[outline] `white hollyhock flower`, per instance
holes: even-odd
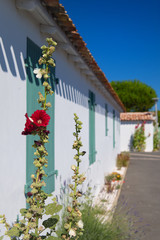
[[[76,234],[75,230],[71,228],[69,232],[70,237],[75,237],[76,235]]]
[[[82,229],[84,225],[82,221],[83,220],[79,220],[77,223],[77,226]]]
[[[40,79],[42,78],[42,76],[41,69],[37,68],[35,68],[33,72],[35,75],[36,73],[36,77]]]

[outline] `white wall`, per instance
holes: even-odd
[[[24,130],[26,107],[26,76],[24,60],[26,56],[26,42],[27,36],[40,46],[44,44],[46,36],[42,35],[39,30],[39,24],[29,15],[16,9],[15,5],[15,1],[6,0],[1,3],[0,14],[1,18],[0,25],[0,60],[1,64],[0,68],[1,86],[0,90],[1,116],[0,133],[1,131],[0,146],[1,155],[0,164],[0,214],[5,213],[7,218],[13,222],[18,214],[20,208],[25,207],[24,186],[26,182],[26,138],[20,134]],[[113,108],[112,103],[108,103],[109,112],[108,123],[109,133],[105,137],[105,104],[107,100],[90,82],[69,59],[66,54],[57,48],[55,55],[56,63],[56,74],[59,79],[55,94],[55,169],[58,169],[59,174],[56,180],[56,185],[55,194],[59,194],[60,188],[64,186],[64,181],[68,182],[71,174],[70,166],[73,162],[74,151],[72,150],[74,125],[73,114],[77,113],[83,123],[82,136],[83,148],[87,153],[83,158],[81,169],[87,175],[87,181],[92,187],[96,186],[97,193],[104,180],[104,175],[112,170],[115,165],[115,159],[120,150],[120,130],[119,113],[116,109],[116,145],[113,150]],[[89,166],[89,123],[88,92],[90,90],[96,94],[96,115],[95,119],[96,125],[96,146],[97,154],[95,163]]]
[[[132,146],[132,141],[135,130],[136,125],[139,123],[141,124],[143,122],[139,121],[121,121],[121,138],[120,143],[121,149],[119,150],[124,151],[130,151]],[[146,142],[146,147],[145,151],[148,152],[154,151],[153,150],[153,133],[154,129],[153,125],[153,121],[146,121],[145,126],[145,136],[147,137]]]
[[[60,190],[60,184],[69,179],[71,172],[70,167],[74,161],[73,159],[74,151],[70,150],[73,143],[73,135],[74,127],[73,114],[77,113],[80,119],[83,123],[82,135],[83,149],[87,152],[83,159],[81,170],[87,175],[87,182],[89,182],[92,187],[96,186],[98,192],[104,181],[104,175],[112,170],[115,165],[115,161],[117,154],[120,150],[120,143],[119,145],[120,137],[120,125],[118,120],[119,114],[116,110],[116,146],[113,150],[113,115],[112,117],[113,107],[108,103],[108,129],[109,127],[108,136],[105,136],[105,104],[107,101],[90,83],[75,65],[74,63],[70,61],[65,53],[57,49],[56,56],[56,74],[59,79],[59,83],[56,88],[55,109],[55,145],[56,143],[55,152],[55,168],[58,169],[59,175],[56,182],[56,191]],[[95,115],[96,129],[96,162],[89,166],[89,120],[88,97],[88,91],[90,90],[96,94],[96,117]],[[66,170],[66,166],[68,167],[68,171]],[[63,151],[61,148],[63,145]]]

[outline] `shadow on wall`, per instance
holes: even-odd
[[[59,79],[59,83],[57,84],[56,85],[55,91],[57,95],[61,96],[63,98],[67,99],[67,100],[79,105],[80,105],[88,109],[89,107],[89,98],[88,93],[85,89],[80,86],[74,85],[74,83],[67,82],[67,83],[61,79]],[[102,102],[97,99],[96,97],[95,112],[96,112],[102,115],[105,115],[105,104],[108,104],[108,113],[108,117],[112,117],[113,112],[112,114],[113,109],[108,103],[107,100]],[[97,98],[96,92],[94,92],[96,96]],[[56,75],[56,77],[60,77],[58,76]],[[116,117],[117,119],[117,115],[116,113]],[[88,90],[89,92],[89,89]]]
[[[132,134],[130,138],[129,144],[128,145],[129,151],[133,151],[133,139],[134,135]]]
[[[9,72],[15,77],[20,77],[20,79],[24,81],[26,78],[26,70],[25,68],[23,52],[27,50],[22,50],[22,49],[26,43],[22,43],[22,40],[21,43],[21,47],[20,45],[17,38],[17,41],[15,41],[6,36],[3,38],[1,34],[0,41],[0,66],[3,72]],[[55,90],[57,94],[66,99],[82,106],[88,109],[89,105],[88,98],[88,91],[82,87],[79,83],[78,85],[74,85],[74,81],[72,81],[64,79],[64,80],[60,79],[58,85],[57,83],[56,88]],[[104,101],[98,100],[97,95],[96,96],[96,100],[95,111],[100,114],[105,115],[105,110]],[[112,107],[108,107],[108,116],[112,117]],[[107,101],[106,99],[106,104],[108,104]]]
[[[0,37],[0,64],[2,71],[7,72],[11,72],[11,74],[15,77],[17,77],[19,75],[21,80],[25,80],[26,79],[25,74],[24,64],[24,60],[23,56],[22,51],[20,51],[18,44],[14,47],[9,42],[9,40],[7,40],[3,41],[2,37]]]

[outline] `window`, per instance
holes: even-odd
[[[105,136],[108,136],[108,107],[106,103],[105,106]]]
[[[115,110],[113,110],[113,148],[115,148]]]
[[[95,94],[93,92],[89,91],[89,163],[92,164],[95,162],[96,158],[95,143]]]
[[[38,100],[38,92],[41,92],[43,94],[44,89],[42,86],[43,80],[41,79],[36,78],[33,72],[34,68],[38,67],[38,60],[41,54],[41,49],[32,41],[28,38],[27,39],[27,57],[26,61],[27,81],[27,112],[29,116],[37,109],[41,109],[39,104],[38,103],[37,98]],[[54,169],[54,109],[55,97],[54,93],[51,97],[49,94],[47,101],[51,102],[52,106],[47,112],[50,116],[51,117],[50,122],[48,126],[48,130],[50,131],[49,138],[49,143],[46,144],[46,148],[49,154],[48,159],[48,168],[44,169],[47,175],[45,191],[49,193],[53,192],[55,187],[54,184],[54,176],[56,172]],[[26,150],[27,154],[26,159],[26,183],[25,190],[26,194],[29,191],[31,182],[31,174],[35,172],[35,168],[33,164],[34,155],[35,149],[31,147],[33,145],[35,138],[35,136],[29,135],[27,137]],[[49,82],[51,86],[53,91],[54,91],[55,69],[52,69],[51,72]]]

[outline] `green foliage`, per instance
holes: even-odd
[[[160,111],[158,109],[158,124],[160,127]]]
[[[129,162],[130,156],[128,152],[123,152],[117,155],[117,159],[116,162],[117,168],[121,169],[121,167],[127,167]]]
[[[135,132],[133,136],[133,149],[136,151],[140,152],[145,150],[146,144],[145,129],[145,124],[144,122],[140,125],[138,124],[135,128]]]
[[[127,111],[130,112],[142,112],[147,111],[153,107],[154,103],[155,102],[151,99],[157,97],[157,95],[154,89],[153,89],[149,86],[143,83],[138,80],[127,80],[125,81],[112,81],[111,84],[113,88],[116,92],[126,108]]]
[[[138,217],[133,213],[132,213],[130,209],[123,207],[122,206],[114,212],[106,213],[106,211],[102,212],[102,208],[101,206],[97,206],[93,207],[91,204],[85,203],[82,207],[82,219],[84,223],[84,231],[83,236],[80,237],[79,240],[121,240],[132,239],[132,240],[136,239],[136,240],[140,239],[140,235],[143,234],[143,229],[139,230],[136,226],[136,221],[139,221]],[[106,215],[110,216],[111,220],[107,220],[105,219]],[[98,214],[101,213],[101,215]]]
[[[47,215],[53,215],[55,213],[59,212],[62,208],[62,206],[57,204],[56,202],[52,203],[51,203],[46,206],[45,209],[46,212],[44,213]]]
[[[159,149],[160,148],[160,144],[159,133],[157,128],[154,129],[153,143],[153,150],[155,151]]]

